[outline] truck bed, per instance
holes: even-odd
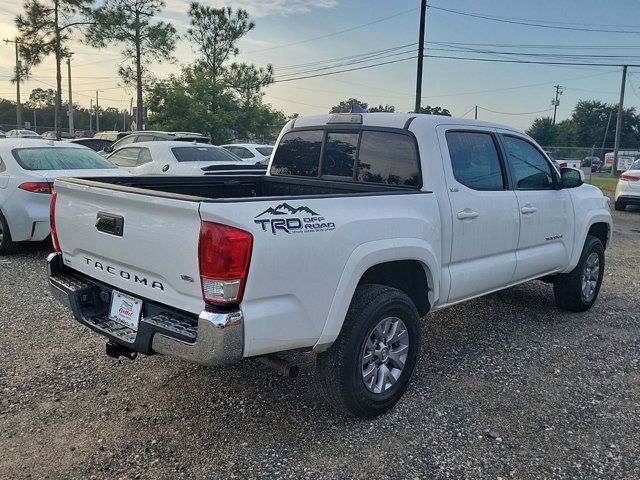
[[[80,179],[63,179],[67,182],[140,194],[200,201],[250,201],[262,198],[276,198],[317,196],[328,197],[350,195],[362,195],[386,193],[408,193],[416,190],[415,188],[382,184],[353,183],[320,179],[311,179],[257,175],[236,175],[232,176],[164,177],[154,176],[119,177],[92,177]]]

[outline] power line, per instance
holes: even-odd
[[[477,61],[490,62],[505,63],[528,64],[555,65],[582,66],[618,67],[624,66],[619,64],[605,63],[595,63],[573,62],[563,62],[543,61],[531,60],[509,59],[474,58],[470,57],[464,57],[437,55],[425,54],[425,57],[447,59],[462,60]],[[632,67],[640,67],[640,64],[634,64],[628,63],[627,66]]]
[[[477,106],[478,109],[481,109],[492,113],[506,115],[528,115],[541,113],[548,112],[554,109],[548,108],[543,110],[528,112],[505,112],[497,111],[480,106]]]
[[[530,21],[526,19],[510,19],[507,17],[499,17],[489,16],[471,12],[468,12],[429,5],[429,8],[454,14],[504,23],[519,25],[530,26],[542,28],[589,32],[627,34],[640,34],[640,31],[614,30],[573,26],[554,25],[548,23],[552,22],[540,23],[544,21]],[[637,28],[634,26],[628,25],[627,28]],[[573,25],[577,24],[569,24]]]

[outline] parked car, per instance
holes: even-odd
[[[13,129],[15,130],[11,130],[6,133],[6,138],[41,138],[41,136],[34,131],[30,130],[20,129]]]
[[[56,132],[53,130],[52,130],[44,132],[41,136],[41,138],[46,139],[52,140],[56,140]],[[72,139],[74,138],[70,133],[66,132],[61,132],[61,139]]]
[[[629,169],[620,175],[618,181],[615,194],[615,209],[621,211],[625,210],[627,205],[640,205],[640,159],[634,162]]]
[[[255,144],[243,143],[245,144],[230,144],[222,145],[222,147],[241,158],[245,163],[258,164],[269,158],[273,150],[273,145]]]
[[[106,147],[111,146],[114,142],[110,140],[106,139],[98,138],[76,138],[69,141],[72,143],[85,146],[97,152],[102,150]]]
[[[599,157],[595,156],[588,156],[583,159],[581,167],[590,168],[592,172],[598,172],[600,167],[602,166],[602,161]]]
[[[186,132],[172,132],[150,131],[137,131],[121,138],[109,147],[103,150],[102,154],[106,155],[128,144],[133,143],[159,141],[171,141],[194,142],[208,144],[210,143],[210,137],[198,133]]]
[[[205,174],[210,166],[226,166],[226,171],[230,172],[239,168],[248,167],[239,158],[222,148],[208,144],[199,144],[195,142],[190,143],[178,141],[161,141],[159,142],[145,142],[130,144],[120,148],[107,157],[109,161],[135,175],[177,175],[184,176]],[[253,172],[258,173],[255,167]],[[267,169],[262,169],[263,174]]]
[[[10,253],[18,241],[42,241],[50,234],[49,207],[54,179],[61,176],[70,177],[90,176],[95,177],[105,175],[118,176],[129,175],[87,148],[69,143],[38,139],[6,139],[0,143],[0,254]]]
[[[110,140],[112,143],[132,133],[131,131],[101,131],[95,133],[92,138]]]
[[[556,303],[565,310],[586,311],[595,303],[604,273],[604,254],[612,232],[608,199],[594,186],[583,184],[584,173],[570,168],[557,172],[539,146],[525,134],[508,127],[471,120],[416,114],[365,113],[298,117],[283,128],[266,176],[199,177],[59,179],[52,204],[53,237],[57,252],[48,259],[53,294],[71,307],[77,321],[107,338],[108,355],[167,354],[205,365],[231,364],[247,357],[266,357],[265,362],[290,372],[276,353],[296,351],[316,351],[319,390],[340,410],[368,419],[391,408],[406,390],[421,350],[420,318],[432,311],[534,279],[553,282]]]

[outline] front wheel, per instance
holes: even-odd
[[[578,264],[574,270],[567,274],[558,274],[554,283],[554,293],[556,304],[563,309],[576,312],[582,312],[588,310],[594,304],[600,289],[603,277],[605,264],[604,246],[598,237],[588,235]]]
[[[404,292],[387,286],[371,284],[357,287],[340,334],[333,345],[317,357],[317,370],[322,391],[328,402],[341,411],[362,418],[371,418],[383,413],[393,407],[404,393],[413,374],[420,348],[419,314],[414,303]]]
[[[0,255],[5,255],[13,252],[15,248],[15,245],[12,239],[8,224],[0,211]]]

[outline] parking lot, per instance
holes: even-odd
[[[594,309],[581,315],[562,312],[554,306],[551,286],[535,281],[427,316],[423,324],[423,348],[420,366],[406,395],[390,413],[368,422],[340,416],[323,403],[315,387],[312,357],[299,356],[303,372],[296,381],[281,377],[254,359],[229,368],[209,369],[161,356],[114,360],[104,355],[104,339],[77,324],[69,312],[49,296],[45,266],[48,244],[26,246],[19,255],[0,258],[0,478],[325,478],[639,478],[640,464],[637,455],[640,426],[640,208],[631,207],[625,212],[614,212],[615,238],[607,254],[605,281]]]

